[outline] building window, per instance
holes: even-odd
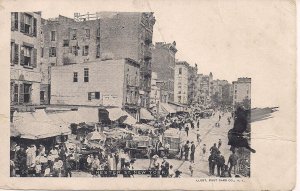
[[[89,39],[90,37],[90,29],[85,29],[85,37]]]
[[[56,57],[56,47],[50,47],[49,50],[49,57]]]
[[[95,99],[100,99],[100,92],[95,92]]]
[[[70,36],[72,40],[76,40],[77,38],[77,30],[76,29],[72,29],[70,32]]]
[[[89,52],[89,46],[84,46],[83,49],[82,55],[84,56],[88,56]]]
[[[21,49],[21,57],[20,61],[21,65],[28,66],[36,67],[37,58],[35,57],[37,57],[37,53],[36,49],[32,48],[34,47],[26,46],[22,46]]]
[[[100,99],[100,92],[88,92],[88,100],[96,99]]]
[[[55,31],[51,31],[51,41],[55,41],[56,39],[56,32]]]
[[[96,58],[100,58],[100,44],[97,45],[97,49],[96,52],[97,50],[96,57]]]
[[[19,93],[18,89],[19,91],[18,87],[19,89],[18,84],[14,84],[14,93],[13,97],[14,95],[13,100],[15,103],[18,103],[18,91]]]
[[[88,68],[84,68],[84,82],[89,82],[89,69]]]
[[[40,91],[40,100],[41,102],[45,101],[45,91]]]
[[[78,53],[77,46],[72,46],[71,49],[71,53],[75,55],[76,56],[78,56]]]
[[[44,49],[45,48],[41,47],[41,55],[42,59],[44,55]]]
[[[182,68],[179,68],[179,75],[183,74],[182,73]]]
[[[31,84],[24,84],[24,103],[29,103],[30,102],[31,88]]]
[[[74,72],[73,75],[73,82],[78,82],[78,72]]]
[[[35,18],[31,15],[25,13],[21,13],[20,22],[20,32],[22,32],[26,34],[36,36],[37,28],[37,19]]]
[[[69,40],[63,40],[63,47],[69,47]]]

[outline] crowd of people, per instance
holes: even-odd
[[[72,171],[72,164],[78,164],[79,160],[78,161],[78,156],[75,150],[68,150],[64,144],[57,145],[53,147],[48,149],[42,144],[38,145],[38,148],[34,143],[29,146],[19,145],[14,145],[14,147],[11,151],[10,169],[10,173],[12,177],[18,175],[22,177],[32,176],[43,177],[49,177],[72,176],[71,169]]]
[[[48,148],[41,144],[31,144],[30,146],[16,145],[11,150],[11,176],[19,176],[23,177],[27,176],[48,177],[72,177],[73,170],[81,170],[95,177],[112,177],[116,176],[131,177],[135,177],[134,171],[136,159],[132,154],[130,149],[122,147],[114,149],[102,148],[85,156],[81,154],[81,147],[69,148],[63,143]],[[188,162],[188,167],[191,176],[194,176],[195,161],[208,161],[209,171],[209,176],[232,177],[232,171],[236,175],[236,170],[238,158],[234,149],[226,163],[225,159],[220,150],[222,146],[222,140],[220,139],[209,149],[210,155],[206,156],[207,151],[206,144],[202,142],[200,131],[201,127],[200,120],[201,116],[194,112],[188,113],[184,113],[179,115],[171,116],[155,121],[153,125],[156,129],[152,130],[138,130],[137,133],[142,136],[158,137],[163,136],[165,131],[169,128],[174,128],[185,133],[186,141],[180,147],[177,159]],[[149,165],[147,170],[154,172],[148,175],[152,177],[173,178],[180,178],[182,172],[178,169],[174,169],[174,165],[170,164],[168,160],[170,145],[169,143],[162,144],[161,140],[157,140],[153,145],[149,145],[147,149],[147,158],[149,158]],[[217,117],[217,127],[220,127],[219,121],[224,117],[225,112],[215,111],[208,115],[208,117]],[[229,126],[233,116],[230,116],[226,118]],[[195,154],[198,146],[200,153],[199,159]],[[86,144],[87,140],[81,138],[80,144]],[[118,171],[122,172],[120,176],[118,173],[103,173],[106,172]],[[196,133],[196,141],[191,135]]]

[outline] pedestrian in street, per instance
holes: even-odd
[[[201,142],[199,129],[197,131],[197,142],[200,143]]]
[[[185,130],[185,131],[187,135],[188,138],[188,136],[189,129],[188,125],[186,125]]]
[[[221,139],[219,139],[218,145],[218,149],[221,147],[222,143]]]
[[[219,177],[220,176],[223,168],[225,164],[225,159],[223,155],[222,156],[220,151],[219,151],[216,156],[217,169],[217,173]]]
[[[194,122],[192,120],[190,121],[191,129],[194,129]]]
[[[119,156],[118,150],[117,153],[116,151],[114,155],[115,161],[115,165],[116,165],[115,169],[118,170]]]
[[[203,144],[202,151],[202,158],[203,160],[206,154],[206,144]]]
[[[184,146],[185,159],[187,162],[188,159],[190,146],[189,148],[189,142],[188,140]]]
[[[120,158],[121,160],[120,159],[121,163],[121,168],[122,170],[125,166],[125,155],[123,150],[121,150]]]
[[[92,175],[95,176],[97,175],[97,171],[96,173],[97,170],[100,166],[100,161],[98,157],[98,155],[96,155],[94,161],[93,159],[92,168]]]
[[[67,177],[71,176],[69,177],[72,177],[71,169],[72,171],[71,160],[70,155],[68,155],[65,162],[65,176]]]
[[[200,127],[200,120],[198,120],[197,125],[198,130]]]
[[[208,159],[209,163],[209,174],[210,176],[215,174],[214,173],[214,172],[216,164],[216,154],[215,153],[211,153]]]
[[[182,144],[180,148],[180,160],[182,160],[184,152],[184,144]]]
[[[216,143],[214,143],[214,145],[210,148],[210,152],[213,154],[217,154],[217,153],[219,150],[216,145]]]
[[[189,168],[191,175],[191,177],[193,177],[194,165],[195,165],[194,162],[190,162]]]
[[[190,161],[194,163],[194,156],[196,147],[193,141],[191,143],[191,148]]]
[[[161,164],[161,176],[166,178],[167,177],[169,176],[169,162],[166,161],[167,157],[163,157],[163,160]]]
[[[233,167],[234,169],[234,174],[236,174],[236,167],[238,159],[237,155],[235,154],[235,150],[232,150],[232,153],[229,158],[228,161],[227,165],[231,165],[229,167],[229,174],[231,178],[231,171]]]
[[[221,119],[221,115],[219,115],[219,122]]]

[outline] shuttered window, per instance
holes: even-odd
[[[18,13],[16,12],[12,12],[11,15],[11,29],[12,31],[17,30],[18,30]]]
[[[24,94],[24,103],[30,103],[31,99],[31,84],[24,84],[24,92],[23,90]]]
[[[24,84],[20,84],[20,90],[19,88],[20,92],[19,97],[19,102],[20,104],[24,103]]]
[[[14,103],[18,103],[18,99],[19,95],[18,97],[19,93],[19,88],[18,84],[14,84],[13,95],[13,101]]]
[[[19,61],[19,45],[18,44],[14,44],[14,59],[13,57],[14,61],[14,64],[18,65]]]

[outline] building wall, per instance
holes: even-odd
[[[174,94],[174,102],[176,103],[187,104],[188,102],[188,63],[186,62],[177,62],[175,68],[175,75]],[[179,72],[181,69],[181,75]]]
[[[197,84],[196,86],[197,80],[197,73],[198,71],[197,64],[193,67],[194,66],[189,66],[188,69],[189,70],[188,73],[189,77],[188,75],[188,103],[191,104],[196,102],[197,98],[197,92],[198,94],[197,88]]]
[[[251,78],[238,78],[238,80],[233,82],[233,104],[236,105],[238,103],[242,103],[244,99],[252,100],[251,99]]]
[[[12,13],[11,22],[12,20],[11,38],[11,65],[10,69],[11,89],[11,103],[12,107],[22,106],[27,105],[40,105],[40,85],[41,81],[40,68],[40,37],[41,16],[40,12],[18,12]],[[22,19],[24,15],[30,15],[31,19],[31,28],[28,33],[23,31],[25,25]],[[31,84],[30,91],[30,99],[28,103],[25,103],[24,84]],[[25,56],[30,54],[31,60],[29,65],[24,65],[25,61]],[[28,49],[26,49],[23,47],[32,47]],[[36,22],[36,25],[33,23]]]
[[[162,91],[166,92],[167,100],[166,102],[170,101],[174,101],[174,82],[175,60],[175,56],[177,51],[176,47],[176,43],[172,43],[157,42],[155,45],[154,49],[152,51],[152,71],[158,74],[157,75],[158,80],[163,82],[165,84],[161,87]]]
[[[86,63],[52,67],[51,76],[51,104],[64,105],[77,105],[108,106],[115,106],[122,107],[126,104],[127,90],[128,86],[134,86],[135,82],[134,80],[130,80],[127,84],[127,79],[134,79],[136,74],[139,78],[139,68],[135,66],[131,66],[128,62],[122,59],[123,60],[111,60],[95,62],[90,62]],[[88,100],[88,92],[100,92],[100,98]],[[89,82],[84,82],[84,68],[89,68]],[[78,72],[78,82],[73,82],[73,78],[74,72]],[[136,103],[138,98],[134,100]],[[129,78],[126,77],[128,73]],[[138,92],[138,85],[136,88]]]
[[[152,108],[152,111],[158,111],[159,106],[160,102],[161,95],[160,91],[161,93],[160,89],[157,84],[157,74],[154,72],[152,72],[151,88],[150,101],[150,108]]]
[[[75,63],[81,63],[87,61],[104,60],[111,59],[130,58],[139,63],[141,67],[140,76],[140,89],[144,91],[140,94],[141,104],[146,107],[149,106],[150,101],[149,99],[151,88],[151,54],[150,47],[152,40],[153,27],[155,20],[153,13],[139,13],[119,12],[117,13],[109,12],[97,13],[98,19],[93,20],[77,21],[61,16],[51,21],[47,21],[43,28],[45,32],[44,36],[45,40],[45,44],[50,46],[45,46],[46,60],[48,67],[51,67],[51,64],[56,65],[63,65]],[[49,57],[49,47],[56,47],[56,57]],[[50,36],[51,31],[56,31],[57,40],[55,42],[51,41]],[[70,31],[76,28],[77,36],[76,40],[72,40]],[[89,53],[87,57],[82,54],[84,46],[89,46]],[[78,54],[76,57],[70,50],[71,47],[78,47]],[[90,37],[86,39],[85,29],[90,29]],[[63,40],[69,40],[69,46],[63,47]]]

